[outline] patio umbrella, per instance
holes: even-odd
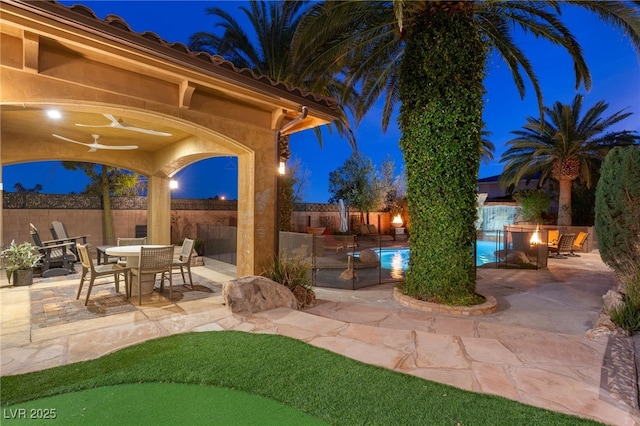
[[[340,225],[340,229],[339,227],[340,232],[347,232],[348,228],[347,215],[345,206],[344,202],[341,198],[339,201],[339,207]]]

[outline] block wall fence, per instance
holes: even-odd
[[[102,218],[103,212],[100,196],[23,193],[7,193],[3,194],[3,243],[9,245],[13,239],[18,243],[25,241],[32,242],[29,225],[32,222],[37,228],[42,240],[52,239],[50,230],[51,222],[57,220],[63,222],[71,236],[90,235],[87,240],[91,245],[103,245]],[[197,230],[198,224],[237,226],[237,201],[190,199],[173,199],[171,216],[172,228],[172,243],[177,243],[183,238],[188,237],[193,238],[198,237]],[[132,237],[136,235],[136,226],[147,224],[146,197],[112,197],[112,219],[115,237]],[[329,204],[302,203],[296,204],[292,218],[292,231],[297,232],[306,232],[307,227],[324,227],[332,231],[337,231],[340,224],[338,206]],[[389,212],[375,212],[369,214],[369,222],[377,226],[382,233],[389,233],[391,216]],[[351,225],[359,224],[361,219],[359,212],[349,212]]]

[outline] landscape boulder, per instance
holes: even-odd
[[[376,263],[380,260],[376,252],[371,249],[365,249],[360,251],[360,253],[359,257],[361,262],[366,263]]]
[[[227,281],[223,285],[222,294],[225,304],[235,313],[255,313],[283,307],[296,309],[298,305],[297,299],[287,287],[262,276],[247,276]]]

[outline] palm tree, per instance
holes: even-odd
[[[401,101],[399,121],[402,133],[401,141],[407,174],[407,201],[412,225],[410,242],[411,254],[404,292],[415,297],[446,303],[471,302],[475,288],[475,271],[470,248],[475,238],[476,200],[476,184],[480,156],[485,68],[488,54],[493,51],[504,60],[511,71],[521,96],[525,93],[523,72],[530,81],[537,96],[541,115],[543,110],[542,93],[531,64],[512,39],[515,28],[565,48],[573,59],[577,89],[582,83],[588,89],[592,81],[578,43],[560,19],[560,1],[488,1],[370,1],[366,2],[336,1],[314,4],[300,23],[293,47],[295,58],[305,58],[306,67],[319,70],[331,70],[344,65],[348,83],[361,90],[362,101],[355,113],[359,120],[381,96],[385,99],[382,122],[386,129],[396,101]],[[640,12],[629,2],[590,2],[566,1],[591,10],[629,35],[634,46],[640,51]]]
[[[557,224],[563,226],[571,226],[571,190],[573,181],[581,176],[587,187],[591,188],[592,172],[597,169],[608,151],[615,146],[630,145],[640,141],[640,135],[629,131],[608,131],[611,126],[630,116],[631,112],[625,113],[621,110],[608,117],[602,117],[609,105],[600,100],[581,117],[583,100],[583,96],[576,95],[571,105],[555,102],[551,108],[545,107],[546,120],[542,121],[538,118],[528,117],[523,129],[510,132],[518,137],[507,142],[508,149],[504,153],[500,161],[506,163],[500,182],[503,186],[515,185],[523,178],[540,173],[539,187],[549,177],[557,181],[559,185],[558,217]]]
[[[190,37],[190,49],[195,50],[203,50],[209,53],[221,56],[233,63],[237,67],[250,69],[260,75],[265,75],[276,81],[286,82],[302,89],[335,98],[346,90],[344,83],[330,73],[302,73],[303,61],[294,61],[291,52],[291,44],[297,25],[304,12],[305,1],[296,0],[292,1],[270,2],[251,0],[249,8],[243,6],[239,8],[248,19],[255,34],[252,38],[235,17],[219,7],[209,7],[206,13],[221,20],[214,26],[224,29],[221,36],[207,32],[197,32]],[[355,151],[356,139],[350,128],[345,108],[355,104],[356,96],[355,92],[350,92],[339,106],[342,119],[331,124],[339,134],[347,139]],[[289,158],[289,137],[285,136],[280,139],[281,157]],[[321,129],[316,127],[314,131],[322,147]]]

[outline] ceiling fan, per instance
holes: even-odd
[[[117,128],[151,135],[160,136],[172,136],[171,133],[157,131],[149,129],[141,128],[132,126],[127,124],[121,120],[110,114],[101,114],[106,118],[112,122],[110,124],[100,125],[96,125],[80,124],[76,123],[76,126],[84,127],[99,128]]]
[[[139,147],[134,145],[120,146],[115,146],[105,145],[98,143],[99,135],[97,134],[92,134],[94,141],[93,143],[85,143],[73,140],[56,134],[51,135],[59,139],[78,144],[86,146],[90,148],[88,152],[95,152],[99,149],[116,150],[131,150],[136,149]]]

